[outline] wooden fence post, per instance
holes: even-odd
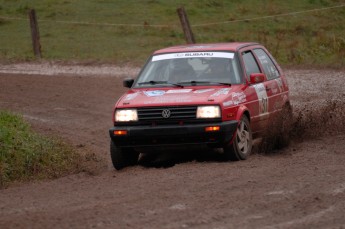
[[[181,7],[177,9],[177,13],[178,13],[183,30],[186,40],[188,44],[194,44],[195,42],[194,36],[190,26],[188,18],[186,13],[184,7]]]
[[[31,30],[32,42],[34,54],[37,57],[35,58],[40,58],[42,57],[41,52],[41,46],[40,41],[39,30],[37,21],[36,14],[34,9],[30,9],[28,15],[29,13],[30,24]]]

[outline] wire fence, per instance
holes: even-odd
[[[222,21],[208,23],[194,24],[190,25],[193,27],[201,27],[224,24],[242,22],[247,22],[257,20],[271,19],[274,18],[283,17],[301,14],[306,14],[316,12],[341,8],[345,7],[345,4],[342,4],[335,6],[318,8],[309,10],[298,11],[279,14],[263,16],[259,17],[250,18],[246,18],[234,20]],[[117,26],[136,27],[144,27],[142,26],[157,28],[166,28],[179,27],[179,24],[138,24],[116,23],[103,23],[87,22],[79,21],[57,20],[53,20],[41,19],[40,22],[62,23],[63,24],[85,25],[100,26],[112,26],[119,27]],[[15,17],[1,16],[0,14],[0,19],[7,20],[15,20],[28,21],[28,18]]]
[[[124,15],[122,19],[120,10],[113,12],[104,12],[100,15],[97,11],[86,12],[81,11],[76,14],[60,12],[50,15],[41,16],[41,10],[37,15],[43,54],[43,58],[52,59],[102,60],[109,61],[142,63],[151,51],[161,47],[184,43],[184,35],[175,9],[170,10],[170,17],[161,23],[155,23],[159,21],[145,9],[133,10],[133,16],[129,19],[135,23],[123,23],[129,18]],[[317,57],[333,56],[327,61],[332,62],[345,54],[345,39],[342,34],[345,22],[344,13],[345,3],[337,5],[304,10],[270,14],[256,17],[234,18],[224,13],[218,16],[219,20],[197,21],[193,18],[195,13],[192,9],[188,15],[198,43],[238,41],[256,41],[262,43],[269,48],[279,60],[288,63],[317,63]],[[29,22],[29,18],[9,15],[0,15],[0,58],[16,58],[29,59],[33,58]],[[116,23],[106,21],[117,13],[122,22]],[[335,21],[330,18],[328,14],[337,14],[339,20]]]

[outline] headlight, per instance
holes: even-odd
[[[220,118],[221,116],[220,107],[218,106],[199,106],[197,109],[197,118]]]
[[[137,109],[123,109],[121,110],[116,110],[115,113],[115,122],[123,122],[134,121],[138,121]]]

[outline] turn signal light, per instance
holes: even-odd
[[[122,135],[127,135],[127,130],[116,130],[113,132],[115,136],[116,134],[117,136]]]
[[[205,132],[209,132],[218,131],[220,130],[220,127],[218,126],[208,126],[210,127],[205,127]]]

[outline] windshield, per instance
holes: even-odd
[[[201,85],[225,84],[227,85],[243,83],[239,73],[239,68],[234,53],[230,52],[187,52],[185,53],[174,53],[154,55],[149,61],[141,72],[134,86],[135,87],[162,86]]]

